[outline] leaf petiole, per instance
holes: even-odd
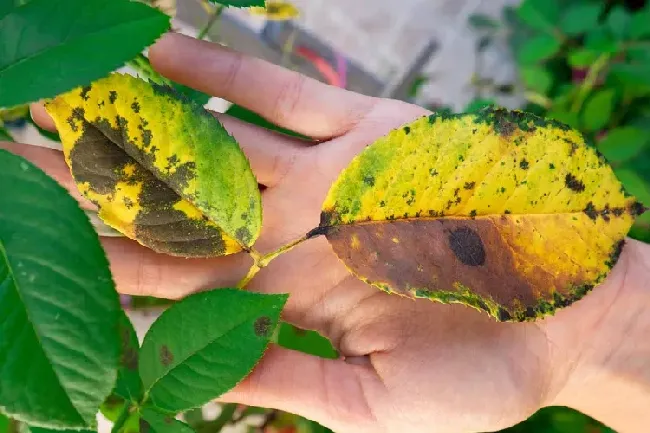
[[[313,230],[312,230],[303,236],[289,243],[282,246],[276,250],[264,255],[253,249],[248,250],[249,255],[253,258],[254,263],[249,270],[247,275],[238,283],[237,288],[244,288],[262,268],[266,267],[272,260],[289,251],[308,240],[323,234],[322,230],[318,228]]]
[[[132,407],[130,401],[126,401],[123,408],[115,422],[111,430],[111,433],[118,433],[122,430],[131,413],[131,409]]]

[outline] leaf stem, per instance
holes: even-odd
[[[118,433],[121,431],[129,417],[131,412],[131,406],[130,402],[126,401],[123,408],[113,426],[110,433]]]
[[[579,89],[578,94],[572,106],[571,111],[574,113],[579,113],[585,100],[591,91],[595,86],[600,75],[603,69],[607,66],[610,59],[611,55],[606,53],[600,55],[589,69],[586,77]]]
[[[7,429],[7,433],[19,433],[21,429],[20,428],[20,422],[16,420],[12,419],[9,419],[8,422]]]
[[[249,255],[253,258],[254,262],[247,274],[237,285],[238,288],[244,288],[262,268],[266,267],[273,260],[308,240],[318,236],[324,234],[324,230],[319,227],[299,238],[282,246],[276,250],[264,255],[253,249],[249,250]]]
[[[219,19],[223,13],[224,7],[219,4],[213,11],[210,16],[208,21],[204,27],[199,33],[196,38],[200,40],[204,39],[204,38],[214,25]]]

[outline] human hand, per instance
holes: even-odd
[[[649,248],[631,240],[608,280],[582,301],[550,318],[534,323],[501,323],[462,305],[449,306],[388,295],[357,280],[341,264],[324,239],[314,239],[275,260],[272,265],[262,270],[248,286],[252,290],[268,293],[291,293],[283,318],[305,329],[315,329],[331,339],[344,357],[337,360],[325,360],[273,347],[251,375],[221,400],[280,409],[306,416],[340,432],[469,432],[498,430],[522,420],[544,405],[556,403],[578,406],[582,389],[599,389],[590,375],[597,366],[605,371],[624,371],[646,386],[645,400],[636,396],[634,400],[648,403],[650,348],[637,344],[625,352],[612,342],[647,334],[650,320],[634,313],[650,306],[650,295],[642,282],[650,280]],[[307,142],[273,133],[222,115],[217,116],[242,145],[259,180],[266,188],[263,193],[264,227],[256,248],[265,253],[305,234],[318,224],[321,206],[331,184],[353,156],[386,132],[429,112],[404,102],[372,98],[330,87],[262,61],[237,54],[216,45],[168,34],[149,51],[153,66],[164,76],[256,111],[274,123],[319,140]],[[119,292],[177,299],[194,291],[236,285],[251,264],[248,256],[239,255],[210,259],[181,259],[158,254],[124,238],[103,240]],[[87,207],[93,206],[80,197],[60,154],[44,149],[4,144],[11,151],[24,155],[66,186]],[[617,425],[617,414],[599,416],[593,404],[584,409],[616,428],[634,430],[627,424]],[[34,108],[34,117],[42,126],[54,127],[42,109]],[[639,361],[626,363],[624,357],[631,353]]]

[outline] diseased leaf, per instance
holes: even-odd
[[[167,309],[152,326],[144,339],[141,350],[139,370],[151,404],[162,411],[175,413],[199,406],[231,389],[249,373],[261,357],[274,331],[281,311],[287,299],[286,295],[266,295],[234,289],[218,289],[192,295]]]
[[[650,140],[646,132],[640,129],[628,126],[614,129],[608,132],[606,137],[598,144],[598,149],[609,161],[618,163],[623,162],[637,155]]]
[[[271,21],[283,21],[295,19],[300,16],[300,12],[298,8],[291,3],[286,1],[267,1],[265,7],[252,7],[248,10],[252,15],[261,16]]]
[[[607,163],[585,144],[581,135],[563,124],[520,112],[501,109],[487,109],[477,114],[451,115],[425,117],[392,132],[365,149],[341,174],[331,189],[324,204],[320,227],[314,232],[325,234],[339,258],[361,279],[387,292],[445,302],[460,302],[485,311],[500,320],[528,320],[550,313],[579,299],[604,278],[617,259],[634,218],[644,212],[644,207],[626,193]]]
[[[139,402],[142,396],[142,382],[140,378],[138,370],[139,348],[139,342],[133,326],[128,316],[122,311],[119,323],[119,333],[121,341],[121,355],[116,384],[114,391],[115,394],[127,400],[135,402]]]
[[[189,425],[177,420],[171,415],[161,413],[149,408],[143,408],[140,412],[141,416],[140,425],[140,433],[193,433],[194,431]]]
[[[99,215],[106,224],[155,251],[186,257],[208,257],[234,253],[252,245],[258,237],[261,226],[261,200],[257,182],[241,149],[215,117],[194,101],[180,97],[168,87],[151,84],[128,75],[114,74],[83,88],[78,88],[59,97],[46,105],[60,133],[67,162],[80,191],[100,208]]]
[[[6,10],[0,18],[0,106],[12,106],[52,96],[99,78],[115,69],[137,54],[169,28],[170,18],[157,10],[141,3],[127,0],[33,0],[25,5]]]
[[[98,238],[84,213],[62,187],[39,169],[22,158],[0,149],[0,183],[3,187],[0,200],[0,409],[9,416],[34,425],[59,429],[93,427],[97,410],[115,384],[119,345],[117,328],[120,306],[106,259]]]
[[[590,131],[596,131],[606,126],[610,119],[614,105],[615,92],[614,89],[605,89],[596,92],[586,103],[583,114],[583,125],[585,130]]]

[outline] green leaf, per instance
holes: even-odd
[[[115,384],[119,352],[118,321],[120,306],[106,259],[98,238],[86,216],[77,203],[59,184],[33,165],[22,158],[0,149],[0,185],[11,185],[0,193],[0,384],[0,406],[7,415],[37,426],[60,428],[73,427],[94,427],[96,412]]]
[[[500,26],[499,22],[495,19],[491,17],[484,14],[477,14],[479,13],[470,15],[468,21],[471,27],[477,30],[497,30]]]
[[[557,108],[559,109],[554,109],[549,112],[545,117],[559,121],[573,128],[579,128],[579,119],[578,114],[568,111],[570,110],[562,109]]]
[[[0,38],[3,42],[0,49],[0,106],[11,106],[57,95],[76,86],[88,83],[109,73],[137,54],[169,28],[169,17],[161,12],[144,4],[127,0],[68,0],[64,1],[34,0],[29,3],[9,11],[4,17],[0,15]]]
[[[650,86],[650,63],[644,64],[632,64],[619,63],[612,65],[610,70],[610,74],[623,83],[631,85],[639,85]]]
[[[6,141],[13,142],[15,141],[9,132],[9,131],[4,128],[5,127],[0,126],[0,141]]]
[[[138,370],[139,348],[139,343],[136,333],[130,320],[126,314],[122,313],[120,316],[119,327],[120,338],[122,343],[121,350],[121,356],[116,385],[113,393],[125,399],[135,402],[141,401],[142,393],[142,382]]]
[[[568,61],[569,65],[575,68],[584,68],[589,66],[599,57],[599,53],[589,49],[576,49],[578,50],[571,51],[568,57]]]
[[[650,25],[647,24],[650,23],[650,4],[647,4],[645,8],[633,14],[630,20],[629,26],[629,30],[628,30],[630,38],[634,39],[638,39],[643,38],[650,36]]]
[[[606,20],[606,24],[610,31],[617,39],[621,40],[626,38],[630,24],[630,21],[632,16],[627,12],[623,6],[618,5],[613,8],[608,15]]]
[[[638,128],[630,127],[621,127],[609,131],[607,135],[598,145],[598,149],[610,162],[619,163],[630,159],[637,155],[644,147],[650,139],[646,131]]]
[[[614,103],[615,91],[611,89],[597,91],[587,102],[583,112],[583,126],[588,131],[596,131],[606,126],[610,120]]]
[[[545,94],[549,91],[553,84],[553,76],[547,69],[537,66],[531,66],[527,67],[523,67],[520,72],[522,80],[526,88],[540,93]]]
[[[141,348],[139,371],[151,404],[163,411],[175,413],[201,405],[231,389],[250,372],[261,357],[274,331],[281,311],[287,299],[287,295],[266,295],[235,289],[218,289],[189,296],[165,311],[153,325],[145,337]]]
[[[601,4],[576,4],[569,7],[560,20],[560,29],[567,34],[571,36],[586,32],[598,25],[598,21],[601,11]]]
[[[224,6],[229,6],[241,8],[252,7],[265,7],[265,0],[208,0],[211,2],[216,4],[220,4]]]
[[[140,426],[140,433],[193,433],[194,431],[189,425],[177,420],[171,415],[161,413],[150,408],[144,408],[140,410],[141,417]]]
[[[642,203],[650,203],[650,181],[641,176],[635,171],[625,168],[615,169],[615,174],[624,186],[627,192],[633,195]]]
[[[0,433],[7,433],[9,425],[9,419],[0,413]]]
[[[547,59],[555,55],[561,49],[561,43],[554,37],[550,35],[539,35],[525,42],[520,49],[518,53],[518,61],[524,65],[528,65],[537,63]]]
[[[492,99],[479,98],[472,101],[464,108],[463,112],[476,112],[486,107],[495,105],[495,101]]]
[[[326,358],[335,359],[339,356],[328,339],[322,336],[317,331],[304,330],[297,328],[290,324],[284,322],[280,324],[278,333],[277,344],[286,348],[299,351],[321,357]]]
[[[560,13],[560,8],[558,0],[525,0],[521,5],[517,11],[521,20],[529,26],[535,29],[548,32],[552,31],[558,21]]]
[[[588,32],[585,39],[585,48],[600,54],[615,54],[619,49],[619,43],[605,26],[600,26]]]

